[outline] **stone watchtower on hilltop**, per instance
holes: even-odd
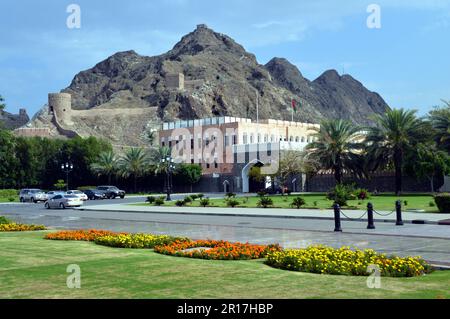
[[[49,115],[53,116],[57,123],[70,125],[72,122],[71,95],[67,93],[49,93],[48,96]]]

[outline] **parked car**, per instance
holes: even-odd
[[[19,198],[20,202],[24,202],[28,201],[36,203],[40,201],[44,202],[48,200],[47,194],[43,191],[39,189],[22,189],[19,194]]]
[[[107,198],[110,199],[114,199],[117,197],[119,197],[123,199],[125,196],[125,191],[121,190],[114,186],[98,186],[97,189],[98,190],[104,191]]]
[[[45,203],[45,207],[48,209],[55,208],[59,208],[64,209],[68,207],[78,207],[83,205],[83,201],[77,196],[75,195],[71,195],[66,194],[62,195],[57,195],[50,199]]]
[[[50,199],[57,195],[63,195],[66,193],[63,191],[51,191],[47,192],[47,198]]]
[[[84,192],[85,193],[89,200],[99,200],[104,199],[106,198],[106,194],[104,191],[96,189],[89,189],[84,191]]]
[[[65,193],[68,195],[73,195],[79,197],[81,200],[86,201],[88,200],[88,198],[86,194],[79,190],[70,190]]]

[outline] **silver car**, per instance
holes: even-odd
[[[57,195],[48,200],[45,204],[45,207],[48,209],[55,208],[59,208],[64,209],[68,207],[78,207],[82,205],[83,205],[83,201],[78,197],[74,195],[69,195],[65,194],[63,195]]]
[[[86,201],[88,200],[88,196],[86,194],[79,190],[70,190],[65,193],[68,195],[74,195],[80,198],[81,200]]]
[[[47,194],[43,191],[39,189],[22,189],[19,194],[19,198],[20,202],[24,202],[28,201],[36,203],[40,201],[44,202],[48,200]]]

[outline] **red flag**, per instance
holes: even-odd
[[[292,101],[292,108],[294,111],[295,113],[297,111],[296,102],[293,98]]]

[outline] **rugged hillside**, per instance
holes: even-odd
[[[228,36],[215,32],[203,26],[199,26],[196,30],[182,38],[172,50],[160,56],[152,57],[141,56],[133,51],[120,52],[99,63],[91,69],[79,73],[73,80],[70,86],[62,91],[72,94],[74,109],[88,109],[106,104],[107,107],[158,107],[158,113],[163,120],[222,115],[243,116],[255,117],[255,106],[256,94],[259,95],[261,117],[290,119],[290,100],[295,98],[301,101],[302,107],[295,119],[316,122],[322,118],[333,118],[338,117],[350,119],[359,124],[368,124],[370,114],[383,112],[389,107],[378,94],[367,90],[363,85],[348,75],[340,76],[333,70],[327,71],[314,81],[310,81],[302,76],[299,70],[285,59],[275,58],[264,66],[257,63],[256,58]],[[185,91],[168,90],[166,84],[166,75],[172,73],[184,73],[187,82]]]
[[[21,109],[19,114],[12,114],[5,111],[0,111],[0,127],[5,128],[9,130],[11,130],[15,129],[24,125],[29,121],[29,117],[24,109]]]

